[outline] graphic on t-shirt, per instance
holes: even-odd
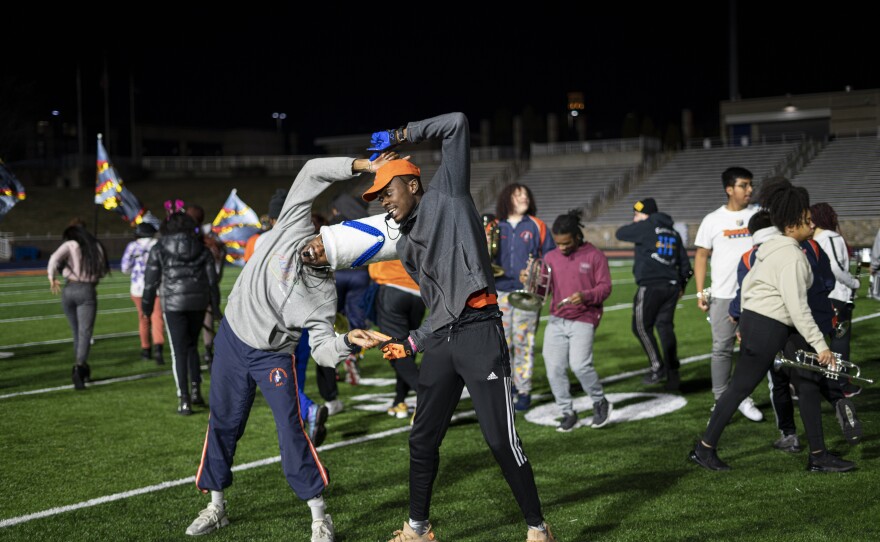
[[[748,228],[741,228],[739,229],[726,229],[722,231],[723,236],[732,239],[737,238],[741,238],[750,237],[751,235],[748,230]]]

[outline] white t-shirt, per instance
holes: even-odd
[[[696,236],[695,245],[712,251],[710,262],[711,270],[711,294],[713,298],[732,299],[737,295],[737,268],[743,253],[752,248],[752,238],[747,227],[749,219],[758,211],[758,207],[748,207],[740,211],[730,211],[724,205],[705,216],[701,223]]]

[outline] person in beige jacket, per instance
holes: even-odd
[[[760,203],[770,212],[772,224],[784,234],[765,242],[757,254],[756,262],[742,283],[741,347],[740,360],[735,369],[730,385],[717,402],[702,440],[697,442],[689,455],[689,459],[710,470],[730,470],[729,466],[717,457],[716,447],[722,433],[741,401],[753,391],[773,366],[775,355],[782,350],[791,336],[799,334],[816,351],[819,363],[823,365],[833,365],[836,360],[811,315],[806,293],[813,280],[813,275],[800,243],[810,238],[813,228],[810,214],[809,195],[805,188],[793,186],[786,178],[778,177],[765,182]],[[811,450],[807,470],[846,471],[854,468],[854,464],[831,454],[826,450]]]

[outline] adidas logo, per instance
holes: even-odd
[[[498,378],[494,372],[493,370],[487,378],[487,382],[489,380],[494,380],[498,379]]]

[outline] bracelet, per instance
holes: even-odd
[[[371,173],[375,172],[374,171],[373,167],[373,163],[372,161],[368,159],[368,166],[367,171]]]
[[[407,337],[407,339],[413,350],[414,355],[418,350],[417,346],[413,339],[411,335]]]

